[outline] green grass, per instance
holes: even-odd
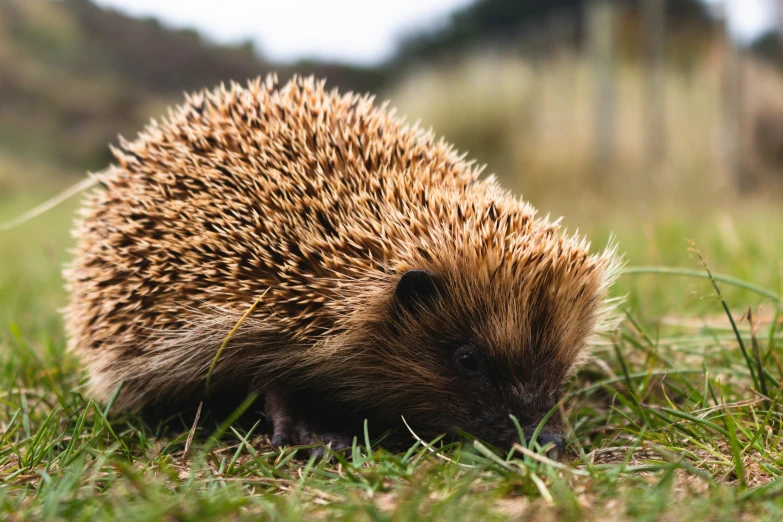
[[[79,363],[66,353],[58,309],[64,301],[59,272],[70,242],[68,232],[74,205],[69,203],[17,229],[0,234],[0,518],[48,520],[52,519],[203,520],[207,518],[293,520],[344,518],[364,520],[591,519],[674,520],[783,519],[782,381],[776,296],[781,294],[780,261],[783,257],[783,219],[771,209],[752,204],[738,207],[715,219],[655,218],[650,223],[632,216],[608,217],[582,229],[600,245],[614,229],[631,266],[670,266],[696,271],[702,278],[661,273],[624,275],[615,292],[628,294],[626,319],[571,383],[565,408],[569,429],[569,453],[560,464],[521,452],[499,457],[480,445],[461,448],[417,445],[400,455],[372,447],[372,425],[353,449],[353,458],[332,463],[299,460],[292,452],[275,453],[258,427],[225,426],[213,434],[198,426],[189,445],[187,429],[182,434],[161,433],[132,414],[106,415],[106,404],[95,404],[81,394]],[[712,270],[759,286],[755,288],[723,278],[717,281],[723,303],[685,238],[693,239]],[[30,207],[37,199],[0,200],[0,222]],[[750,306],[760,323],[754,336],[745,315]],[[734,329],[725,309],[737,320]]]

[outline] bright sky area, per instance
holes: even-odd
[[[265,57],[278,61],[288,61],[303,58],[315,58],[365,64],[373,64],[388,58],[394,51],[397,39],[408,30],[444,22],[450,12],[471,2],[471,0],[396,0],[392,2],[369,0],[222,0],[93,0],[99,4],[112,7],[134,16],[152,16],[171,27],[196,29],[213,41],[227,43],[252,40]],[[747,41],[773,26],[777,18],[775,0],[705,0],[711,4],[726,4],[731,33],[743,41]]]

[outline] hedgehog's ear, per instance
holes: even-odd
[[[429,301],[437,295],[438,291],[438,282],[437,278],[433,273],[423,270],[410,270],[403,274],[397,284],[395,290],[395,298],[397,303],[404,309],[411,312],[417,304],[423,304]]]

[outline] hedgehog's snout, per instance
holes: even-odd
[[[562,434],[555,432],[545,432],[539,434],[537,438],[537,443],[543,448],[550,446],[546,453],[546,454],[550,459],[557,460],[564,455],[564,444]]]
[[[502,412],[497,410],[493,415],[488,412],[487,416],[475,415],[476,424],[469,426],[464,426],[458,431],[465,431],[504,452],[511,450],[518,444],[536,451],[545,450],[547,458],[558,460],[565,454],[564,438],[560,418],[556,415],[551,418],[540,429],[535,439],[535,447],[531,447],[532,439],[545,415],[526,415],[518,410],[516,414],[510,414],[508,409],[504,408]],[[513,416],[518,422],[512,421]]]
[[[536,449],[540,448],[546,450],[546,456],[553,460],[559,460],[564,454],[564,442],[562,433],[556,428],[545,427],[535,438]],[[536,432],[537,425],[524,428],[524,445],[529,448],[532,441],[533,434]],[[516,437],[514,437],[514,443],[519,443],[519,435],[517,431]],[[513,448],[513,443],[507,445]]]
[[[546,426],[536,437],[536,449],[540,448],[546,450],[546,456],[553,460],[559,460],[564,454],[564,442],[562,433],[556,429],[551,429]],[[520,443],[520,438],[518,430],[513,426],[496,426],[492,435],[488,434],[485,440],[502,451],[506,451],[510,450]],[[534,425],[523,429],[524,443],[524,447],[530,447],[532,437],[537,427]]]

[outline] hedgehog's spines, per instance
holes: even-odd
[[[302,378],[331,377],[346,396],[357,399],[368,390],[337,375],[339,361],[359,361],[371,344],[385,343],[392,315],[390,301],[396,280],[407,270],[427,270],[441,277],[454,298],[440,302],[423,317],[437,318],[450,332],[480,316],[492,319],[473,328],[485,338],[491,356],[503,360],[530,357],[530,342],[543,334],[530,330],[529,321],[559,321],[561,335],[574,337],[570,344],[547,339],[554,358],[572,366],[588,334],[608,327],[612,302],[606,300],[607,288],[619,270],[614,246],[594,256],[583,238],[560,231],[559,221],[536,217],[536,210],[501,188],[492,175],[479,179],[484,170],[431,131],[397,117],[386,101],[374,108],[372,96],[326,90],[324,80],[297,77],[281,87],[275,74],[240,85],[235,82],[189,95],[161,121],[152,120],[135,141],[120,140],[111,149],[119,164],[104,191],[91,194],[76,229],[76,258],[66,274],[72,299],[65,313],[70,345],[86,358],[97,395],[105,398],[122,379],[128,383],[117,404],[122,407],[140,405],[170,394],[196,392],[218,347],[246,307],[269,288],[261,305],[237,333],[214,375],[220,383],[251,371]],[[390,372],[433,372],[425,361],[415,369],[407,361],[386,360]],[[373,392],[379,403],[392,401],[400,386],[394,384]],[[552,318],[536,319],[527,296],[538,306],[547,306]],[[359,374],[369,379],[372,369],[362,363]],[[399,344],[400,353],[413,349]]]

